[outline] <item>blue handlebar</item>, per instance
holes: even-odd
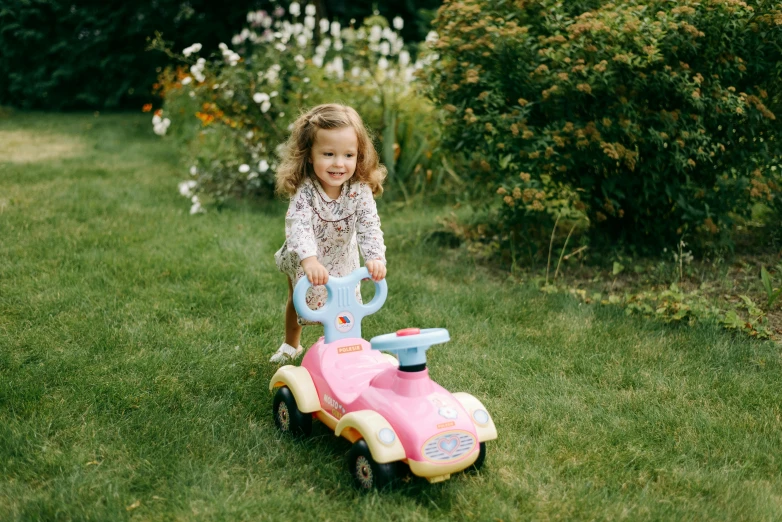
[[[450,338],[448,330],[442,328],[420,329],[417,334],[404,333],[404,330],[397,332],[373,337],[370,342],[372,349],[393,352],[398,356],[400,367],[421,365],[426,363],[426,351],[433,345],[448,342]]]
[[[310,321],[323,323],[326,344],[343,338],[361,338],[361,322],[364,317],[372,314],[379,310],[386,300],[388,291],[386,280],[375,282],[375,295],[369,303],[361,305],[356,298],[356,287],[364,279],[372,279],[366,267],[361,267],[347,276],[340,278],[330,276],[325,286],[327,290],[328,296],[325,304],[318,310],[311,310],[306,302],[306,292],[312,286],[306,276],[300,279],[293,292],[293,304],[299,316]]]

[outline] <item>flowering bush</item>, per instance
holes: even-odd
[[[548,225],[565,209],[572,218],[581,208],[589,218],[591,240],[608,244],[618,239],[649,249],[674,244],[684,233],[706,245],[727,241],[736,217],[748,217],[755,201],[778,209],[782,204],[782,178],[769,168],[780,154],[779,125],[782,28],[782,8],[778,2],[725,0],[671,2],[666,0],[603,2],[446,0],[435,22],[438,58],[427,71],[433,100],[447,112],[446,144],[475,157],[474,188],[496,195],[504,228],[514,231],[530,222]]]
[[[317,18],[314,5],[302,6],[294,1],[287,12],[280,8],[271,13],[263,11],[250,12],[247,17],[248,25],[227,44],[220,43],[218,55],[202,56],[203,47],[196,43],[184,49],[179,57],[185,65],[162,74],[158,87],[164,99],[164,108],[155,115],[154,126],[186,145],[191,158],[190,183],[179,185],[182,194],[194,199],[192,212],[202,211],[202,194],[218,203],[235,196],[271,197],[274,186],[274,171],[277,165],[276,149],[286,138],[290,125],[303,108],[327,102],[341,102],[355,107],[379,140],[382,160],[388,168],[391,193],[395,187],[405,194],[417,186],[419,192],[435,186],[432,169],[442,172],[448,165],[437,149],[438,132],[431,103],[416,92],[414,72],[424,66],[423,61],[414,63],[398,32],[404,24],[397,16],[390,25],[385,18],[374,16],[366,19],[363,26],[343,28],[339,23]],[[158,39],[154,46],[175,55]],[[166,117],[172,124],[162,127]]]

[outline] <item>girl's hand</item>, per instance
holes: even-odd
[[[302,260],[301,265],[309,281],[313,286],[324,285],[327,283],[329,276],[327,269],[319,262],[315,256],[311,256]]]
[[[364,263],[374,281],[380,281],[385,278],[387,272],[385,264],[378,260],[371,260]]]

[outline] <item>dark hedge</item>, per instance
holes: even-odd
[[[254,9],[270,9],[279,3],[266,0],[235,0],[220,2],[201,0],[178,1],[170,0],[100,1],[94,0],[0,0],[0,104],[29,109],[66,110],[101,109],[135,109],[154,100],[152,88],[159,70],[171,61],[162,53],[145,51],[147,40],[158,31],[178,50],[199,41],[206,50],[216,49],[218,42],[227,42],[244,26],[247,12]],[[426,33],[429,13],[417,9],[439,7],[440,0],[417,2],[408,0],[376,6],[381,14],[392,17],[400,14],[406,21],[405,36],[412,39],[419,39]],[[370,14],[376,2],[332,0],[316,2],[320,13],[348,24],[351,18],[360,19]]]

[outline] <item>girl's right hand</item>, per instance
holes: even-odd
[[[319,262],[315,256],[311,256],[302,260],[301,265],[309,281],[313,286],[324,285],[327,283],[329,276],[327,269]]]

